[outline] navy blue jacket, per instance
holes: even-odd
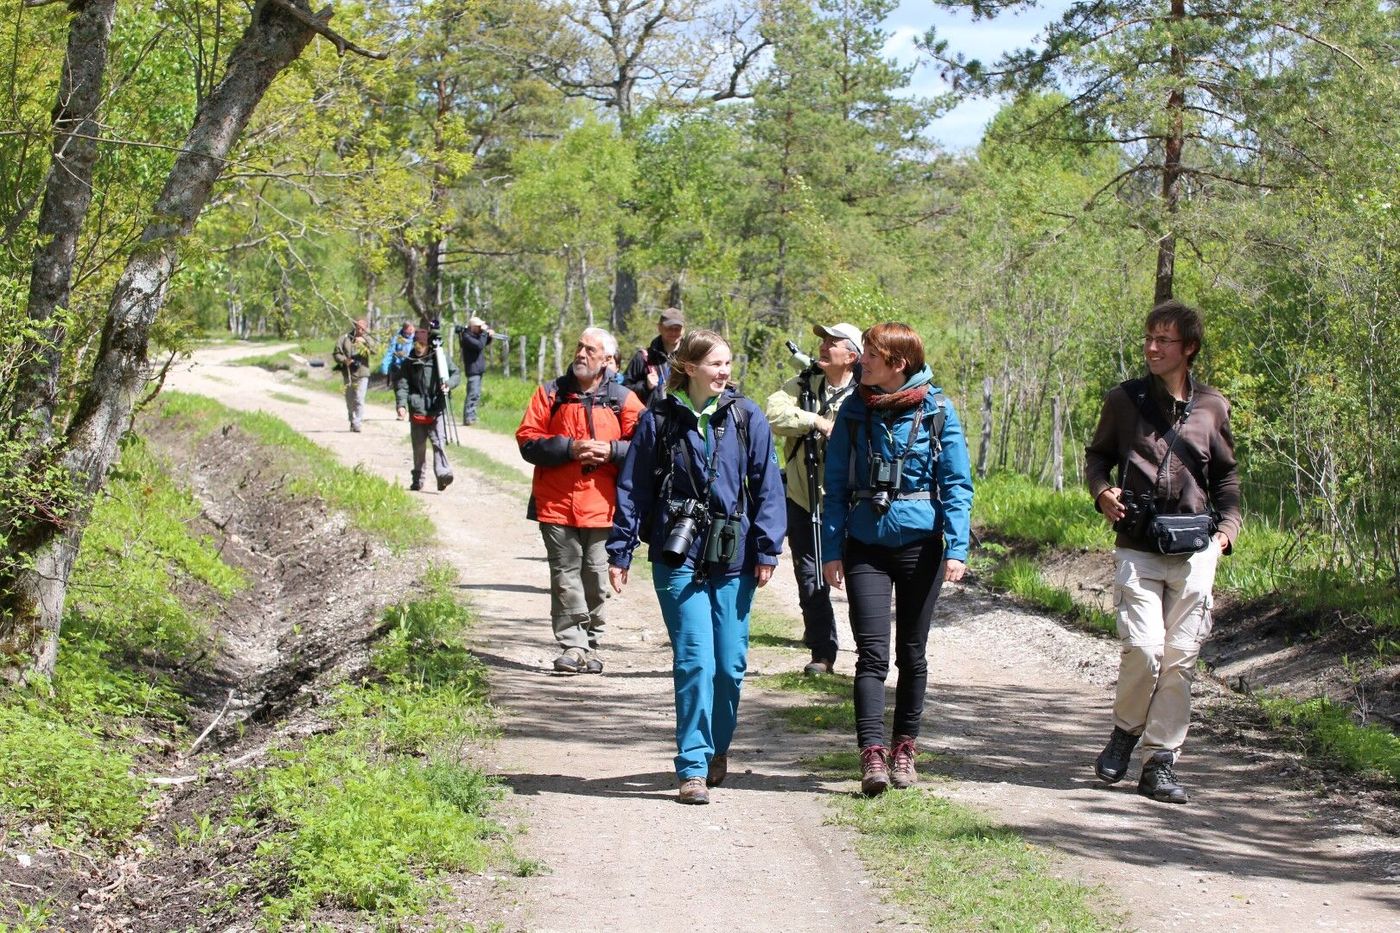
[[[742,521],[742,545],[730,566],[707,568],[714,575],[730,576],[751,571],[758,564],[776,565],[786,531],[785,496],[771,429],[759,406],[728,388],[719,400],[704,438],[698,432],[698,416],[684,403],[669,394],[642,414],[619,475],[613,526],[606,548],[610,565],[629,568],[634,548],[643,539],[653,551],[662,547],[670,518],[665,500],[709,499],[712,513],[737,514],[741,487],[748,487]],[[710,497],[694,482],[707,476],[709,443],[717,443],[716,474]],[[666,433],[678,441],[670,451],[658,451],[656,412],[661,411],[667,424]],[[694,569],[703,557],[704,534],[697,534],[684,564]],[[669,492],[665,478],[656,477],[657,457],[671,457]],[[733,412],[742,405],[748,449],[742,447]]]
[[[459,327],[458,334],[463,360],[465,375],[470,376],[484,375],[486,369],[487,361],[484,351],[493,338],[484,328],[480,333],[472,333],[469,327]]]
[[[840,407],[827,447],[822,516],[822,554],[827,561],[841,557],[847,536],[868,544],[898,547],[942,533],[946,558],[967,561],[973,488],[966,438],[950,401],[942,399],[945,417],[936,452],[930,436],[938,406],[937,387],[930,385],[922,407],[904,412],[888,425],[868,407],[856,391]],[[873,451],[885,459],[904,454],[901,492],[931,491],[932,498],[892,500],[889,510],[880,517],[869,499],[852,496],[854,490],[868,487],[870,426],[874,428]],[[905,387],[930,383],[929,371],[926,366]],[[912,449],[908,449],[910,432],[917,419],[919,430]],[[855,484],[851,482],[853,448]]]

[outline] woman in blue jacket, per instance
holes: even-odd
[[[926,651],[932,613],[943,582],[962,579],[968,552],[973,491],[965,438],[952,406],[932,383],[920,337],[904,323],[884,323],[865,332],[859,387],[840,408],[828,443],[824,487],[822,541],[824,579],[835,588],[849,584],[850,619],[857,649],[854,695],[864,794],[875,797],[889,786],[908,787],[917,779],[914,763],[927,681]],[[892,590],[895,604],[894,655],[899,672],[893,722],[893,749],[886,747],[883,722],[885,682],[890,660]]]
[[[747,654],[749,613],[756,588],[769,582],[787,529],[784,493],[771,431],[759,407],[730,387],[731,350],[719,333],[703,330],[686,335],[674,353],[665,395],[641,416],[618,479],[614,524],[607,546],[612,587],[621,593],[638,540],[648,543],[653,580],[672,645],[679,801],[692,804],[709,803],[708,788],[720,785],[727,772],[727,753],[735,728]]]

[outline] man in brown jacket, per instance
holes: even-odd
[[[1097,777],[1112,785],[1126,774],[1134,748],[1141,741],[1143,764],[1138,793],[1162,802],[1185,803],[1189,797],[1173,771],[1190,723],[1190,691],[1200,647],[1210,632],[1213,582],[1219,557],[1230,550],[1241,526],[1240,487],[1229,422],[1230,404],[1218,391],[1191,378],[1191,365],[1203,342],[1203,325],[1198,311],[1171,299],[1156,306],[1147,317],[1143,344],[1148,376],[1120,384],[1107,394],[1095,434],[1086,449],[1086,479],[1097,508],[1117,531],[1113,593],[1122,648],[1111,737],[1094,764]],[[1164,554],[1152,527],[1153,515],[1190,523],[1189,516],[1216,515],[1213,526],[1185,534]]]

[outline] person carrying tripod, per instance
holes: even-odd
[[[459,370],[447,354],[434,353],[430,345],[430,328],[422,327],[415,332],[412,351],[399,367],[395,387],[397,408],[408,411],[413,459],[410,490],[419,492],[423,487],[422,478],[427,443],[431,441],[433,449],[433,466],[438,490],[442,491],[453,482],[453,474],[445,452],[447,437],[444,423],[447,416],[447,393],[460,384]],[[445,364],[447,371],[445,380],[439,370],[439,359]]]
[[[821,339],[818,357],[767,399],[765,412],[774,434],[785,438],[784,459],[788,535],[804,624],[804,642],[812,656],[802,672],[810,676],[832,673],[838,650],[837,629],[828,586],[822,576],[820,546],[821,475],[827,441],[834,425],[835,411],[855,387],[855,369],[863,348],[861,333],[854,325],[844,322],[829,326],[816,325],[812,332]]]

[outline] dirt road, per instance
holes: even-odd
[[[442,557],[456,567],[479,620],[476,649],[486,662],[506,733],[495,752],[494,770],[513,788],[512,813],[524,831],[518,847],[546,868],[538,876],[500,881],[497,917],[511,930],[859,930],[904,928],[898,910],[879,900],[879,879],[859,865],[847,831],[823,825],[829,794],[852,792],[855,781],[824,782],[803,765],[804,756],[835,750],[831,735],[794,735],[777,728],[765,709],[794,702],[783,694],[747,689],[727,783],[703,809],[674,804],[670,653],[650,586],[637,581],[611,605],[603,677],[557,677],[548,672],[555,651],[548,621],[548,576],[536,525],[524,519],[524,486],[476,474],[457,463],[457,482],[444,492],[422,495],[439,535]],[[970,589],[946,589],[930,644],[930,695],[922,747],[938,755],[939,793],[974,806],[1055,854],[1058,871],[1104,888],[1126,913],[1128,927],[1145,930],[1394,930],[1400,922],[1400,848],[1394,839],[1365,833],[1343,810],[1283,785],[1273,765],[1193,737],[1180,769],[1194,796],[1187,808],[1155,804],[1135,795],[1132,780],[1108,789],[1093,779],[1089,765],[1106,732],[1117,648]],[[223,365],[238,354],[266,353],[261,348],[204,350],[168,377],[172,389],[210,395],[235,408],[267,410],[350,463],[406,485],[410,461],[406,427],[386,408],[372,407],[362,434],[349,433],[340,399],[261,369]],[[515,469],[526,469],[509,438],[463,427],[462,444]],[[786,564],[760,600],[773,611],[796,613],[795,593]],[[789,650],[754,650],[749,670],[760,674],[792,669],[804,659]],[[853,658],[844,651],[837,668],[849,673]]]

